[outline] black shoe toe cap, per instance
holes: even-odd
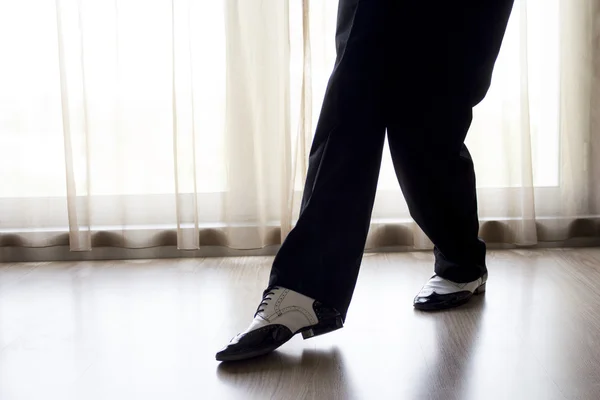
[[[290,339],[294,335],[287,326],[274,324],[276,325],[270,325],[254,330],[243,335],[235,343],[231,343],[216,354],[216,361],[234,361],[247,359],[267,354],[279,347]]]
[[[465,303],[474,295],[469,291],[454,292],[456,293],[443,294],[443,295],[435,293],[425,297],[415,297],[413,305],[416,309],[423,310],[440,310],[455,307]]]

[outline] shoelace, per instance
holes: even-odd
[[[265,310],[260,308],[263,306],[268,306],[268,300],[272,300],[272,298],[267,296],[271,295],[275,295],[276,294],[272,291],[268,291],[263,297],[262,301],[259,305],[255,314],[254,316],[255,318],[258,314],[259,313],[264,311]],[[270,290],[277,290],[280,288],[276,287],[274,287]]]

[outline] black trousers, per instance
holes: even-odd
[[[310,159],[299,221],[284,242],[274,261],[268,287],[279,285],[305,294],[339,310],[345,317],[355,287],[370,222],[386,132],[396,173],[412,217],[435,244],[435,271],[439,276],[458,282],[474,281],[486,272],[485,245],[478,237],[478,216],[473,162],[464,142],[472,117],[472,108],[485,97],[514,0],[340,0],[336,36],[337,59],[328,86],[310,154]]]

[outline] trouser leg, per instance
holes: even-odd
[[[337,60],[329,82],[310,154],[308,173],[303,195],[301,212],[297,224],[287,237],[276,257],[272,268],[269,286],[282,286],[302,293],[335,308],[345,317],[356,282],[367,236],[376,189],[385,135],[382,100],[383,48],[372,44],[383,43],[385,0],[340,0],[336,39]]]
[[[485,2],[473,0],[465,0],[457,2],[438,2],[407,5],[397,2],[397,12],[404,22],[400,39],[389,38],[386,77],[388,82],[386,119],[390,146],[395,169],[412,216],[435,245],[435,272],[442,277],[457,282],[473,281],[487,272],[485,261],[485,245],[478,237],[478,219],[475,174],[472,160],[464,141],[472,119],[472,107],[482,100],[489,87],[494,63],[498,54],[512,6],[512,0],[497,0]]]

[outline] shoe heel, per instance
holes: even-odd
[[[481,294],[485,293],[486,289],[486,283],[484,283],[475,290],[474,294]]]
[[[326,319],[319,322],[319,323],[308,328],[302,332],[302,336],[304,340],[330,332],[339,329],[343,327],[343,322],[341,316],[337,316],[330,319]]]

